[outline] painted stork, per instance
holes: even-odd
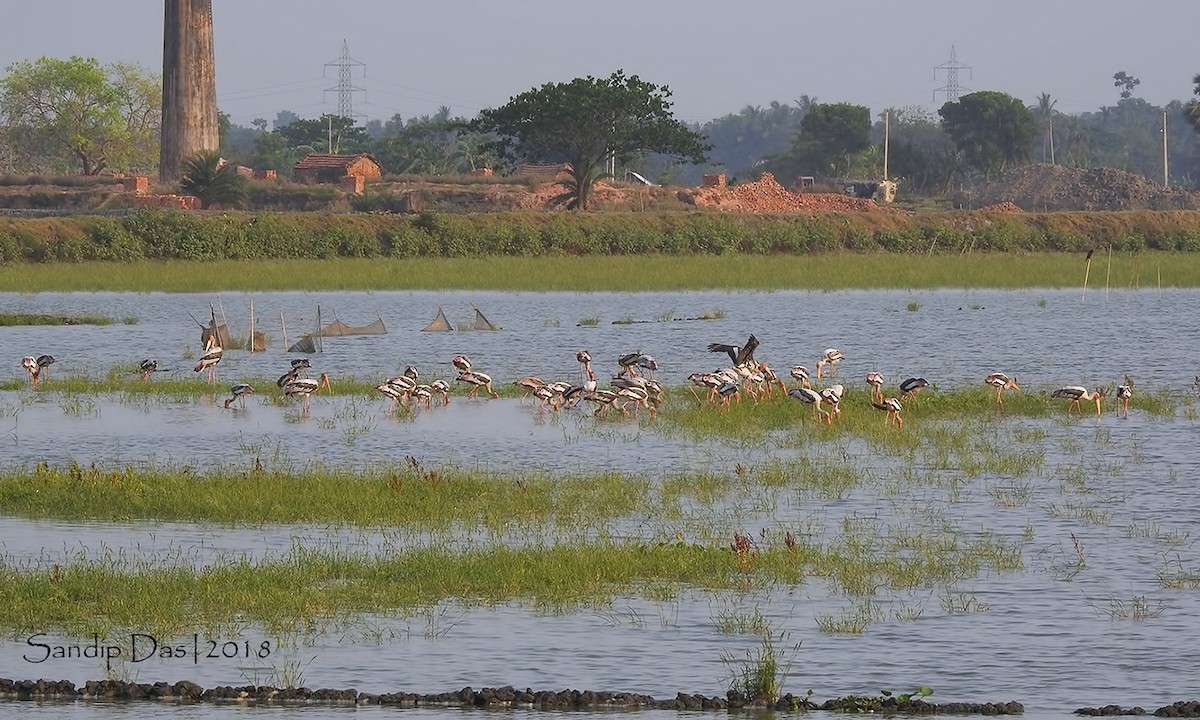
[[[827,424],[831,422],[828,413],[822,410],[821,407],[824,401],[820,393],[810,388],[804,387],[789,390],[788,395],[793,398],[799,401],[813,406],[814,410],[814,419],[819,421],[824,420]]]
[[[581,382],[587,390],[594,390],[596,385],[595,377],[591,367],[591,361],[592,359],[588,350],[584,349],[577,352],[576,359],[580,367],[580,374]]]
[[[830,370],[830,376],[836,376],[836,365],[844,360],[844,354],[839,349],[833,348],[828,348],[820,356],[816,364],[818,378],[823,377],[823,369],[828,366]]]
[[[639,374],[652,378],[655,371],[658,370],[658,364],[656,360],[653,356],[643,354],[637,359],[636,364],[639,369]],[[645,373],[641,373],[641,371],[645,371]]]
[[[431,389],[438,395],[443,405],[449,404],[450,400],[449,395],[449,385],[444,379],[436,379],[430,385]]]
[[[499,398],[499,394],[492,388],[492,381],[491,377],[484,373],[476,371],[468,370],[463,372],[457,377],[457,381],[473,386],[468,394],[468,397],[476,397],[480,388],[484,389],[489,393],[492,398]]]
[[[153,374],[158,371],[158,360],[154,358],[145,358],[140,362],[139,367],[141,378],[144,382],[150,380]]]
[[[902,396],[906,399],[914,398],[921,389],[929,386],[930,384],[924,377],[913,377],[905,380],[900,384],[899,388],[902,392]]]
[[[1018,391],[1021,391],[1015,377],[1010,377],[1002,372],[994,372],[985,377],[984,383],[991,385],[996,388],[996,400],[999,405],[1003,406],[1002,392],[1006,389],[1011,388]]]
[[[871,396],[872,402],[884,402],[882,387],[885,381],[884,374],[877,372],[869,372],[866,377],[866,381],[871,387]]]
[[[48,367],[57,361],[52,355],[44,354],[37,357],[36,361],[39,371],[39,375],[48,374]]]
[[[898,430],[903,427],[903,420],[900,415],[902,408],[900,401],[894,397],[885,399],[881,402],[872,402],[872,406],[885,412],[884,422],[885,426],[889,425],[894,418]]]
[[[546,386],[545,382],[539,378],[532,376],[525,376],[512,383],[523,390],[524,394],[521,398],[521,403],[531,395],[534,395],[538,389]]]
[[[597,405],[597,409],[593,414],[598,417],[606,414],[614,404],[618,398],[617,392],[605,389],[596,389],[598,390],[586,391],[582,394],[583,399]]]
[[[415,381],[419,378],[419,372],[417,368],[412,365],[407,365],[404,369],[402,374],[407,377]]]
[[[466,373],[470,372],[472,368],[472,364],[469,358],[464,355],[456,355],[451,361],[453,366],[461,373]]]
[[[639,368],[641,360],[644,356],[643,351],[640,349],[633,352],[624,354],[618,357],[618,363],[620,370],[617,376],[624,376],[627,374],[631,377],[635,377],[639,375]]]
[[[427,410],[432,408],[433,392],[431,386],[426,384],[418,384],[411,390],[410,395],[417,403],[418,408],[423,402]]]
[[[765,363],[759,363],[759,372],[763,375],[768,397],[773,397],[774,387],[779,386],[781,393],[786,393],[787,388],[785,383],[773,369]]]
[[[1122,409],[1121,414],[1122,418],[1128,418],[1128,407],[1129,401],[1133,394],[1133,386],[1127,376],[1126,383],[1117,387],[1116,392],[1116,398],[1120,400]]]
[[[716,389],[723,383],[715,373],[692,373],[687,378],[691,383],[690,391],[700,403],[700,399],[696,389],[698,387],[705,388],[708,402],[712,402],[716,396]]]
[[[406,403],[411,387],[388,380],[375,387],[377,391],[390,398],[389,409],[387,415],[389,416],[393,415],[397,404],[402,402]]]
[[[217,344],[214,336],[209,335],[206,340],[205,348],[204,352],[194,367],[194,372],[206,371],[210,382],[216,382],[216,366],[221,361],[223,353],[223,349]]]
[[[740,346],[720,343],[712,343],[707,346],[707,350],[714,353],[721,352],[727,353],[735,366],[750,362],[754,362],[753,354],[759,345],[759,342],[755,335],[751,334],[744,345]]]
[[[793,379],[797,380],[802,388],[811,388],[809,371],[804,365],[798,365],[790,368],[789,374]]]
[[[251,385],[244,383],[240,383],[233,385],[230,389],[231,397],[224,401],[224,407],[228,410],[233,402],[238,401],[241,409],[245,409],[246,403],[246,395],[254,394],[254,390]]]
[[[1056,389],[1051,394],[1051,398],[1069,399],[1068,416],[1075,409],[1082,415],[1080,405],[1081,401],[1095,401],[1098,418],[1101,414],[1101,402],[1108,392],[1103,388],[1098,388],[1093,392],[1089,392],[1084,386],[1067,386]]]
[[[311,369],[311,362],[309,358],[298,358],[290,360],[291,369],[296,375],[296,377],[307,377],[307,370]]]
[[[715,393],[717,398],[719,398],[719,407],[726,408],[730,406],[732,400],[736,400],[739,404],[741,400],[740,386],[740,382],[732,381],[727,381],[717,387]]]
[[[301,397],[303,402],[303,413],[308,414],[310,407],[310,396],[321,387],[331,388],[327,373],[322,373],[319,380],[308,378],[296,378],[283,386],[283,392],[286,397]]]
[[[829,416],[836,416],[840,421],[841,415],[840,403],[845,391],[844,386],[840,384],[836,384],[819,391],[824,402],[830,406]]]
[[[29,373],[33,385],[37,385],[39,381],[40,369],[37,364],[37,359],[32,356],[26,356],[22,358],[22,367]]]

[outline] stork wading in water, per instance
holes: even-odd
[[[450,389],[448,383],[442,379],[436,379],[429,385],[432,391],[441,402],[442,405],[448,405],[450,401],[449,390]]]
[[[740,366],[750,363],[756,363],[753,353],[759,345],[759,342],[755,335],[751,334],[743,346],[719,343],[710,343],[707,347],[708,352],[716,353],[723,352],[729,355],[734,366]]]
[[[899,388],[902,393],[902,397],[910,400],[915,399],[920,390],[929,386],[930,384],[924,377],[913,377],[905,380],[900,384]]]
[[[881,403],[884,401],[882,387],[885,381],[883,374],[878,372],[869,372],[866,377],[866,381],[871,387],[871,399],[874,404],[876,402]]]
[[[592,359],[588,350],[584,349],[577,352],[576,359],[579,364],[580,372],[580,381],[586,391],[594,391],[596,388],[596,381],[591,366]]]
[[[1077,410],[1082,417],[1082,411],[1080,405],[1082,401],[1095,402],[1097,417],[1101,417],[1101,402],[1108,392],[1103,388],[1098,388],[1093,392],[1089,392],[1085,386],[1067,386],[1054,390],[1051,394],[1051,398],[1069,399],[1068,415]]]
[[[48,377],[48,370],[49,366],[55,363],[56,359],[51,355],[47,354],[42,354],[35,359],[39,370],[38,375],[43,376],[44,375]]]
[[[210,383],[215,383],[216,379],[216,366],[220,363],[223,353],[223,349],[217,344],[214,336],[209,335],[206,340],[205,348],[203,353],[194,367],[194,372],[206,372]]]
[[[239,401],[239,407],[244,410],[246,407],[246,396],[253,394],[254,390],[251,385],[244,383],[240,383],[233,385],[230,389],[231,397],[224,401],[224,406],[227,410],[235,401]]]
[[[144,358],[139,365],[139,369],[142,381],[149,381],[154,373],[158,371],[158,360],[154,358]]]
[[[21,365],[30,376],[32,385],[37,386],[39,382],[40,367],[38,367],[36,358],[32,356],[26,356],[22,358]]]
[[[818,378],[823,377],[824,368],[828,367],[830,376],[836,376],[837,365],[844,360],[844,354],[838,348],[827,348],[821,355],[816,363],[817,375]]]
[[[322,387],[332,390],[327,373],[322,373],[319,379],[303,378],[296,378],[284,385],[282,389],[285,396],[290,397],[302,397],[303,411],[306,415],[310,408],[310,396]]]
[[[471,398],[477,397],[478,392],[481,388],[486,390],[493,399],[499,398],[499,394],[492,388],[492,380],[490,376],[484,373],[470,370],[461,373],[456,379],[458,381],[472,386],[467,396]]]
[[[1015,377],[1010,377],[1002,372],[995,372],[990,374],[984,379],[984,383],[991,385],[996,388],[996,401],[1002,408],[1003,404],[1002,394],[1004,390],[1010,388],[1017,391],[1021,391]]]
[[[376,386],[376,390],[390,399],[389,408],[387,414],[390,418],[394,413],[397,405],[402,402],[407,406],[407,399],[411,390],[414,386],[401,383],[396,383],[389,379]]]
[[[900,402],[896,397],[886,399],[881,402],[872,402],[872,406],[885,412],[884,422],[885,426],[889,425],[894,420],[898,429],[902,428],[903,424],[903,420],[900,415],[902,407]]]
[[[627,375],[630,377],[638,377],[640,374],[639,369],[641,360],[644,356],[644,352],[640,349],[633,352],[624,354],[618,357],[618,363],[620,370],[617,377],[623,377]]]
[[[513,382],[513,384],[524,391],[524,393],[520,400],[521,403],[532,395],[535,395],[537,390],[546,386],[548,384],[539,378],[532,376],[526,376]]]
[[[464,355],[456,355],[451,361],[453,366],[461,373],[469,373],[472,369],[472,364],[469,358]]]
[[[1129,401],[1133,394],[1133,382],[1126,376],[1126,383],[1117,387],[1115,396],[1121,403],[1121,417],[1128,418],[1128,409]]]

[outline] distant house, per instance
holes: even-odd
[[[381,165],[370,155],[365,153],[351,155],[311,153],[294,165],[293,176],[295,181],[303,183],[320,183],[341,184],[346,177],[360,178],[359,183],[380,179],[382,175]]]

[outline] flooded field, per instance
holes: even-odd
[[[1200,629],[1195,524],[1200,505],[1191,487],[1200,458],[1195,392],[1200,291],[960,291],[586,294],[562,293],[283,293],[254,296],[259,328],[273,337],[267,352],[227,351],[213,390],[190,369],[200,353],[197,319],[206,320],[212,295],[0,294],[4,312],[108,315],[111,326],[0,327],[11,390],[0,391],[0,465],[31,469],[35,464],[212,468],[366,468],[407,462],[514,474],[615,471],[648,478],[653,488],[645,508],[598,519],[585,527],[445,528],[263,523],[237,526],[120,516],[86,521],[16,516],[0,506],[0,547],[8,567],[25,573],[86,562],[202,568],[232,562],[300,562],[307,552],[388,558],[425,545],[457,547],[575,544],[600,538],[629,542],[727,545],[739,533],[765,548],[790,532],[834,555],[861,552],[875,559],[877,578],[917,554],[980,548],[981,560],[931,582],[889,582],[863,589],[833,575],[710,590],[651,582],[589,605],[549,606],[520,597],[489,603],[464,597],[375,613],[338,614],[281,633],[250,620],[217,629],[202,623],[160,643],[270,646],[268,655],[129,661],[65,658],[36,663],[40,644],[88,644],[91,637],[63,637],[60,629],[16,626],[0,646],[0,677],[87,680],[109,675],[146,682],[190,679],[203,685],[284,684],[424,693],[493,686],[721,695],[770,633],[785,669],[782,691],[819,698],[933,687],[932,701],[1021,701],[1028,717],[1065,717],[1076,707],[1114,703],[1152,708],[1200,694],[1200,686],[1182,642]],[[288,369],[279,316],[284,314],[289,340],[315,326],[318,306],[324,321],[386,322],[388,335],[328,338],[311,364],[334,382],[383,380],[414,364],[427,379],[456,377],[449,359],[463,353],[502,386],[523,375],[577,380],[576,350],[589,349],[600,384],[617,371],[617,356],[638,349],[654,356],[673,397],[686,396],[686,374],[720,368],[729,358],[705,352],[709,342],[741,344],[751,332],[762,342],[756,356],[783,373],[835,346],[847,355],[837,374],[850,393],[866,394],[865,373],[882,371],[891,387],[910,375],[926,377],[935,393],[980,387],[987,373],[1004,370],[1037,395],[1063,385],[1112,386],[1132,376],[1139,394],[1159,398],[1155,409],[1067,418],[1065,402],[1045,416],[1015,414],[923,420],[919,402],[905,408],[904,441],[804,424],[749,435],[680,432],[668,416],[604,420],[581,410],[548,413],[515,398],[473,400],[460,385],[448,405],[392,417],[383,395],[314,395],[309,413],[263,386],[243,409],[221,407],[229,385],[246,378],[273,378]],[[77,374],[98,377],[146,357],[158,357],[163,377],[193,380],[197,391],[185,396],[57,393],[54,382]],[[733,479],[712,492],[675,503],[663,488],[693,473]],[[77,704],[22,707],[23,712],[67,717],[114,717],[137,707]],[[502,331],[420,332],[441,306],[454,325],[471,323],[476,306]],[[236,333],[247,332],[249,296],[221,295],[218,308]],[[57,359],[41,387],[32,390],[19,358],[46,353]],[[128,646],[135,627],[107,634],[99,643]],[[177,708],[179,717],[212,717],[219,708]]]

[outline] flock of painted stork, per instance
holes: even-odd
[[[770,366],[753,358],[760,341],[752,334],[742,346],[712,342],[707,348],[709,352],[728,354],[732,365],[715,371],[690,373],[691,393],[700,401],[699,389],[705,390],[706,401],[724,409],[744,394],[756,399],[772,397],[776,390],[812,407],[814,419],[830,424],[841,417],[841,403],[846,388],[837,382],[819,390],[813,388],[806,365],[791,366],[788,374],[799,384],[791,390]],[[664,388],[654,377],[658,362],[640,350],[618,357],[619,370],[605,389],[598,386],[587,349],[575,353],[579,368],[579,383],[547,382],[535,376],[521,377],[512,383],[524,391],[521,402],[532,397],[545,409],[559,410],[584,401],[597,405],[594,414],[600,416],[612,411],[639,413],[643,408],[653,417],[665,399]],[[432,407],[435,398],[442,404],[450,403],[450,385],[442,378],[421,384],[418,368],[408,365],[401,375],[387,379],[375,389],[390,399],[389,416],[399,407]],[[931,384],[924,377],[910,377],[899,383],[900,396],[884,397],[885,376],[875,370],[865,376],[871,391],[871,405],[884,413],[884,424],[903,428],[903,402]],[[317,380],[307,377],[311,364],[308,358],[290,360],[291,368],[276,381],[284,396],[302,398],[304,413],[309,411],[309,397],[321,387],[330,388],[329,375],[323,372]],[[457,355],[450,362],[458,372],[457,381],[470,387],[468,397],[476,398],[482,389],[492,398],[499,398],[489,375],[475,368],[467,355]],[[1082,413],[1081,402],[1095,403],[1098,417],[1109,390],[1103,387],[1090,390],[1083,386],[1065,386],[1052,391],[1051,397],[1068,400],[1068,414]],[[224,351],[210,335],[193,371],[206,374],[210,382],[216,382],[216,370]],[[840,350],[831,347],[822,352],[815,365],[817,378],[836,377],[837,367],[846,357]],[[56,359],[52,355],[25,356],[21,363],[36,386]],[[1015,378],[999,371],[987,375],[982,382],[996,388],[996,403],[1003,407],[1003,392],[1008,389],[1021,390]],[[231,396],[223,404],[228,410],[235,401],[244,410],[247,396],[256,392],[248,383],[237,383],[230,388]],[[1121,403],[1120,413],[1127,418],[1129,401],[1133,394],[1133,382],[1126,375],[1124,384],[1116,387],[1115,396]],[[159,368],[157,359],[145,358],[140,364],[141,377],[148,381]],[[1200,375],[1195,384],[1200,390]]]

